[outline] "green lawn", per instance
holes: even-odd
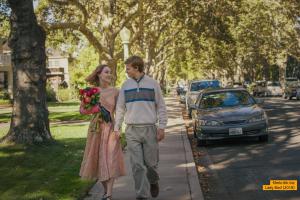
[[[49,117],[51,122],[61,122],[61,124],[51,123],[50,127],[52,135],[55,139],[55,143],[47,145],[36,145],[32,146],[0,144],[0,199],[7,200],[70,200],[81,199],[95,182],[89,181],[82,181],[78,176],[86,140],[89,116],[80,115],[78,111],[79,107],[79,103],[49,103],[50,116]],[[10,117],[10,108],[0,108],[0,122],[9,121]],[[0,127],[0,138],[8,132],[9,124]],[[88,120],[85,122],[79,121],[79,123],[72,124],[69,120]],[[123,147],[126,145],[124,133],[121,139]]]
[[[87,115],[80,115],[79,110],[79,103],[77,102],[56,103],[54,103],[50,102],[52,103],[48,103],[49,117],[50,121],[55,122],[59,121],[74,120],[87,120],[91,117]],[[11,108],[3,108],[1,109],[0,110],[0,123],[5,123],[10,121],[11,115]]]
[[[48,200],[68,200],[79,199],[84,196],[89,189],[94,183],[90,181],[82,181],[78,175],[85,145],[88,123],[72,124],[67,121],[66,124],[58,125],[51,125],[51,132],[56,142],[48,145],[29,146],[19,145],[10,145],[0,144],[0,199],[11,200],[41,200],[39,199]],[[61,104],[49,104],[50,121],[74,120],[81,119],[88,119],[90,116],[83,116],[78,113],[78,103],[63,103]],[[0,109],[0,120],[10,117],[10,109]],[[10,127],[3,125],[0,129],[0,137],[4,136]]]
[[[88,190],[92,185],[92,182],[84,181],[80,180],[78,175],[82,158],[86,138],[87,125],[55,125],[51,126],[51,132],[56,141],[54,144],[47,145],[33,146],[14,145],[14,146],[0,144],[0,172],[1,176],[0,181],[0,199],[10,200],[23,199],[21,200],[46,199],[51,199],[55,200],[60,199],[77,199],[85,195]],[[1,129],[0,136],[4,135],[8,129],[8,127]]]

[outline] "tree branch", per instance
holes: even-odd
[[[46,30],[64,30],[68,29],[77,30],[81,32],[95,48],[98,52],[102,53],[103,52],[108,53],[108,52],[102,45],[94,35],[85,25],[78,23],[56,23],[49,25],[43,24]]]

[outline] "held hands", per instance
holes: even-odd
[[[119,131],[114,131],[113,134],[115,134],[116,138],[119,139],[120,139],[121,132]]]
[[[159,129],[158,127],[157,132],[157,138],[158,142],[162,141],[165,137],[165,133],[164,129]]]

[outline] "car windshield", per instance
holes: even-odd
[[[270,82],[269,81],[268,86],[280,86],[280,83],[278,82]]]
[[[216,81],[207,81],[193,82],[191,85],[191,89],[189,90],[193,91],[197,91],[202,90],[208,88],[216,88],[220,87],[219,81],[215,80]]]
[[[220,91],[222,92],[218,92],[203,94],[199,106],[199,108],[203,109],[216,108],[229,107],[240,106],[244,106],[251,105],[255,104],[255,101],[247,92],[243,91]]]
[[[290,81],[285,83],[287,84],[285,85],[292,87],[296,87],[300,84],[296,81]]]

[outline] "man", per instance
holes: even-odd
[[[125,132],[132,170],[135,183],[136,199],[140,200],[149,198],[149,191],[152,197],[157,197],[159,192],[159,188],[158,184],[159,176],[157,171],[159,147],[158,146],[158,142],[164,139],[164,130],[167,124],[167,114],[164,99],[159,84],[153,79],[144,74],[144,61],[138,56],[131,56],[125,61],[126,67],[126,72],[129,77],[123,85],[120,91],[116,108],[116,113],[115,126],[114,128],[115,134],[120,135],[120,131],[125,114],[125,122],[127,125]],[[155,125],[158,121],[158,126]]]

